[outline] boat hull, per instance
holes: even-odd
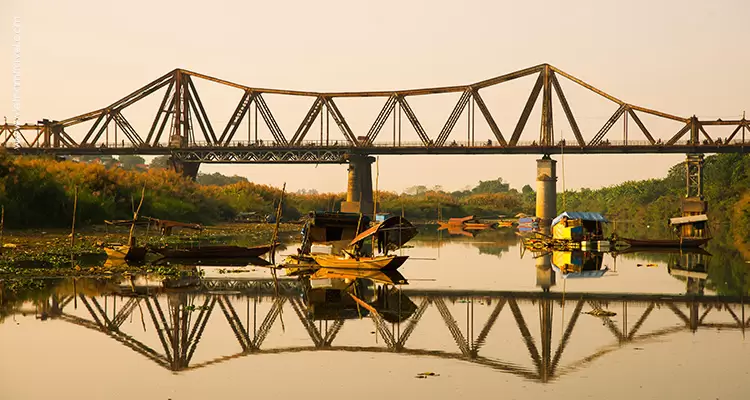
[[[156,249],[154,250],[166,258],[183,259],[199,259],[203,258],[210,259],[243,258],[258,257],[270,251],[271,246],[265,245],[263,246],[250,247],[230,246],[209,246],[192,248],[174,249]]]
[[[371,257],[360,257],[359,259],[349,258],[341,258],[337,256],[327,255],[312,255],[317,264],[326,268],[351,269],[385,271],[396,270],[405,262],[408,256],[393,256]]]
[[[656,239],[652,240],[646,239],[637,239],[621,238],[633,247],[637,247],[641,248],[645,247],[664,248],[684,248],[699,247],[704,245],[712,238],[702,238],[674,239]]]
[[[113,260],[140,261],[144,260],[147,252],[147,249],[144,247],[134,247],[126,245],[118,246],[105,247],[104,249],[107,255],[108,259]]]

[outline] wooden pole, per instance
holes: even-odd
[[[75,226],[77,207],[77,198],[78,190],[76,185],[74,188],[74,205],[72,218],[71,237],[70,246],[73,247],[75,243]]]
[[[4,224],[4,205],[2,206],[0,206],[0,248],[3,244],[3,240]]]
[[[278,239],[278,232],[279,228],[282,209],[283,200],[284,196],[286,183],[284,183],[282,189],[282,190],[276,212],[276,217],[275,226],[272,237],[270,252],[269,258],[272,265],[271,266],[272,270],[271,270],[274,283],[275,293],[277,297],[279,294],[279,288],[275,265],[275,249],[277,245]],[[282,321],[282,330],[283,328],[283,319]]]
[[[134,211],[133,220],[131,224],[127,245],[131,245],[133,238],[135,225],[138,218],[139,213],[144,200],[145,192],[145,183],[142,189],[141,198],[138,206],[136,210]]]

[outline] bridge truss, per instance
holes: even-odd
[[[750,326],[744,306],[736,299],[707,296],[668,296],[567,293],[567,303],[561,293],[511,292],[396,291],[401,298],[398,307],[407,301],[416,306],[396,321],[388,320],[376,308],[363,303],[372,311],[365,317],[371,320],[378,333],[379,344],[371,344],[372,336],[359,337],[355,345],[336,345],[336,338],[347,323],[358,323],[349,319],[337,318],[324,321],[313,319],[300,296],[300,286],[295,282],[282,280],[277,296],[272,282],[223,279],[205,279],[201,289],[175,292],[152,289],[106,293],[95,296],[55,293],[35,304],[43,319],[57,319],[103,334],[166,369],[174,371],[187,371],[254,355],[303,352],[323,350],[330,351],[390,353],[457,360],[543,382],[555,380],[629,344],[653,341],[679,332],[703,329],[744,330]],[[230,354],[213,354],[199,362],[192,360],[210,318],[225,319],[240,350]],[[574,336],[575,328],[583,323],[587,329],[605,328],[614,339],[610,344],[592,349],[582,357],[579,351],[565,363],[563,357]],[[439,335],[433,324],[428,332],[417,328],[431,309],[436,311],[456,347],[423,348],[414,331]],[[310,340],[309,345],[300,345],[298,336],[294,337],[290,345],[276,342],[270,346],[266,344],[271,330],[295,329]],[[501,356],[508,353],[503,345],[513,345],[512,332],[518,335],[528,351],[529,362],[503,360]],[[618,316],[597,318],[581,314],[590,309],[617,310]],[[662,326],[654,327],[653,314]],[[556,327],[560,327],[555,341],[552,334]],[[141,318],[132,318],[135,311],[140,310]],[[487,317],[473,318],[482,310]],[[137,329],[124,327],[128,320]],[[158,342],[143,335],[157,335]],[[161,343],[159,347],[151,347],[145,343]],[[502,314],[510,312],[509,318],[502,320]],[[555,322],[558,312],[563,323]],[[263,303],[268,304],[262,311],[258,305]],[[499,327],[510,323],[516,328]],[[493,329],[502,333],[491,336]],[[662,308],[667,314],[658,314]],[[569,311],[565,314],[565,302]]]
[[[0,126],[0,145],[17,154],[139,154],[148,155],[169,154],[181,161],[220,163],[343,163],[347,154],[553,154],[564,152],[573,154],[596,153],[697,153],[746,152],[746,133],[750,128],[750,121],[744,118],[731,120],[702,120],[665,113],[625,102],[549,64],[544,64],[466,85],[404,90],[353,92],[320,92],[270,89],[247,86],[182,69],[176,69],[103,108],[58,121],[43,120],[36,124],[17,125],[6,123]],[[483,91],[528,76],[537,77],[513,130],[502,132],[498,124],[497,110],[487,105],[482,95]],[[616,110],[597,131],[584,135],[560,83],[563,79],[581,87],[617,106]],[[197,79],[238,90],[242,95],[227,123],[221,127],[210,117],[195,83]],[[458,100],[439,131],[429,133],[408,101],[419,96],[436,96],[449,93],[460,94]],[[383,98],[385,103],[366,132],[354,132],[336,101],[348,98]],[[309,98],[310,107],[293,132],[283,132],[265,97],[272,95]],[[137,131],[122,111],[150,96],[164,91],[148,131]],[[657,140],[642,119],[643,114],[677,123],[680,127],[665,141]],[[560,105],[574,140],[561,141],[554,136],[553,99]],[[539,136],[522,137],[533,110],[541,97],[541,116]],[[481,143],[474,140],[475,108],[491,131],[493,139]],[[420,139],[414,143],[396,142],[396,129],[399,139],[403,117]],[[467,115],[468,141],[456,141],[454,132],[461,114]],[[250,119],[254,113],[255,140],[248,131],[247,141],[240,139],[237,130],[247,116],[250,130]],[[393,122],[393,141],[377,141],[390,117]],[[92,123],[82,138],[75,139],[68,129],[84,123]],[[331,119],[344,138],[341,142],[328,140]],[[731,133],[722,139],[708,131],[716,126],[731,127]],[[273,140],[257,140],[259,120],[265,125]],[[621,120],[624,128],[623,140],[615,140],[611,128]],[[635,123],[640,133],[631,138],[628,133],[628,120]],[[321,128],[320,139],[311,133],[318,120]],[[110,126],[114,131],[114,142],[109,133]]]

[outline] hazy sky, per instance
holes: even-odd
[[[683,116],[738,118],[750,105],[750,21],[750,1],[547,1],[531,2],[467,1],[265,1],[261,2],[133,1],[116,3],[84,0],[75,2],[3,0],[0,4],[0,46],[4,54],[0,59],[0,113],[12,117],[13,16],[21,17],[22,122],[34,122],[42,118],[62,119],[103,107],[175,68],[180,67],[251,86],[325,91],[410,88],[470,83],[545,62],[556,66],[628,102]],[[518,188],[535,180],[535,156],[393,156],[380,158],[380,189],[399,190],[418,184],[456,189],[500,176]],[[567,188],[598,187],[628,180],[664,176],[668,167],[684,157],[672,156],[565,156],[565,182]],[[201,171],[244,175],[253,181],[277,185],[287,182],[289,189],[314,188],[323,191],[345,191],[346,166],[232,165],[202,165]],[[505,136],[509,137],[535,78],[531,77],[482,92]],[[586,138],[591,138],[617,107],[567,82],[561,82]],[[196,81],[215,129],[221,131],[242,93]],[[435,137],[458,97],[408,99],[430,135]],[[284,100],[270,96],[266,99],[283,131],[290,138],[310,103],[309,99]],[[338,103],[357,135],[364,135],[385,99],[342,102]],[[138,131],[147,131],[161,96],[124,112]],[[656,138],[669,139],[680,126],[643,118]],[[573,137],[559,106],[555,106],[555,136]],[[521,140],[539,138],[539,104]],[[476,140],[486,141],[491,135],[477,112]],[[450,140],[466,140],[466,115],[458,123]],[[404,141],[418,140],[404,119]],[[622,136],[622,126],[617,124],[610,135],[613,140]],[[391,138],[390,121],[378,140]],[[631,122],[630,139],[641,138]],[[76,139],[82,137],[81,129],[71,131]],[[241,126],[238,135],[247,136],[247,128]],[[310,138],[319,134],[315,124]]]

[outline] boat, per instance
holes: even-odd
[[[311,254],[311,256],[319,266],[326,268],[351,269],[370,270],[396,270],[405,262],[408,256],[403,256],[387,255],[371,257],[358,257],[358,258],[325,254]]]
[[[208,259],[229,258],[241,258],[258,257],[270,251],[271,245],[264,245],[252,247],[247,247],[224,245],[218,245],[216,246],[207,246],[188,248],[157,248],[152,249],[166,258],[187,259],[195,259],[204,258]]]
[[[707,231],[707,226],[708,216],[703,214],[671,218],[668,223],[673,226],[677,237],[672,239],[643,239],[621,238],[621,240],[631,245],[631,246],[640,248],[647,247],[676,248],[695,248],[705,245],[711,238]]]
[[[416,236],[418,232],[415,226],[401,216],[393,216],[377,224],[362,232],[349,242],[348,247],[354,246],[368,238],[373,237],[377,239],[379,251],[384,252],[393,251],[399,249],[407,242]]]
[[[660,239],[641,239],[621,238],[620,240],[624,241],[633,247],[640,248],[648,247],[663,248],[679,248],[683,247],[688,248],[696,248],[704,245],[712,238],[694,238]]]
[[[147,247],[137,246],[135,244],[135,238],[133,238],[130,245],[111,244],[103,246],[109,260],[139,261],[143,261],[148,251]]]
[[[485,223],[476,218],[473,215],[460,218],[451,218],[446,222],[439,222],[439,229],[460,228],[464,230],[482,230],[489,229],[493,226],[491,224]]]
[[[350,280],[361,279],[367,279],[377,283],[395,285],[409,284],[404,276],[395,270],[380,271],[378,270],[356,270],[348,269],[320,268],[313,273],[310,277],[310,279],[346,279]]]

